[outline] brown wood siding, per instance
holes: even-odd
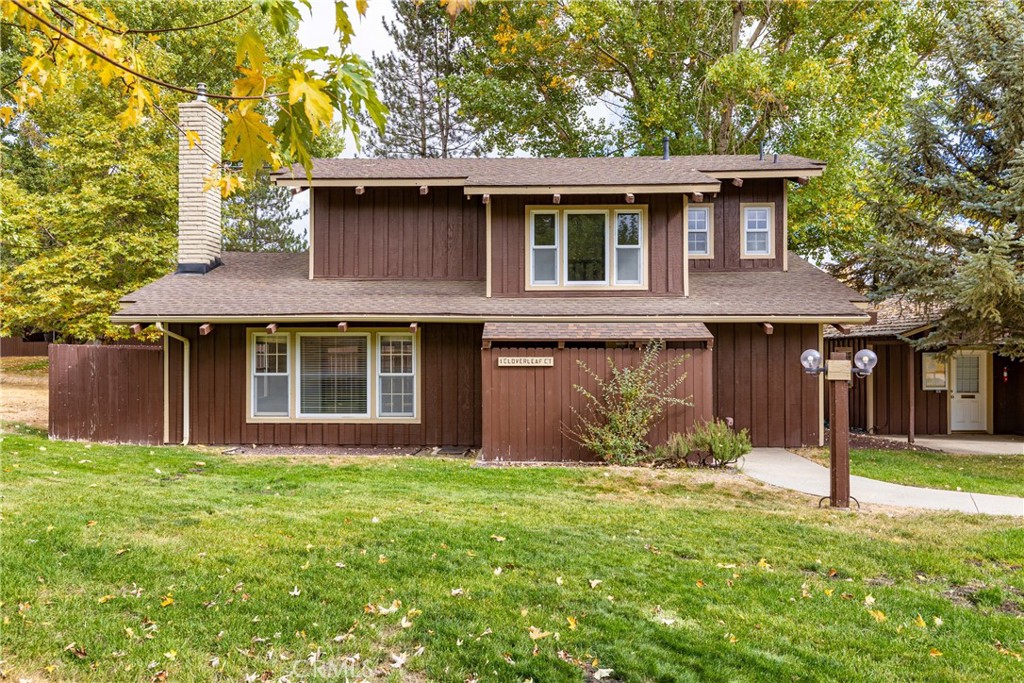
[[[746,179],[742,188],[733,186],[730,180],[722,180],[721,190],[715,198],[705,195],[704,203],[712,203],[714,207],[714,258],[690,259],[690,271],[782,270],[785,245],[785,215],[783,179]],[[741,209],[741,203],[768,203],[775,203],[774,259],[741,259],[741,243],[743,231]]]
[[[880,361],[874,372],[875,434],[907,434],[909,422],[909,394],[907,383],[908,346],[904,343],[872,345]],[[914,380],[912,389],[915,393],[915,431],[917,435],[946,434],[948,429],[948,404],[946,391],[926,391],[921,388],[922,353],[914,352]]]
[[[1024,361],[1015,361],[996,355],[993,359],[993,427],[995,434],[1003,433],[1024,434]],[[1004,369],[1007,375],[1004,381]]]
[[[27,341],[20,338],[2,337],[0,340],[0,357],[15,357],[44,356],[48,355],[48,341]]]
[[[565,434],[565,428],[575,425],[573,410],[584,410],[583,398],[573,387],[579,385],[593,391],[595,382],[579,365],[580,360],[601,377],[608,376],[607,358],[611,357],[619,367],[635,364],[642,353],[636,349],[576,348],[528,348],[524,347],[488,348],[482,351],[484,419],[482,459],[502,461],[594,461],[600,458],[585,450]],[[709,419],[711,415],[711,351],[694,344],[692,348],[670,348],[665,351],[665,358],[687,357],[675,373],[686,372],[686,378],[676,391],[678,397],[691,397],[692,407],[673,406],[647,437],[652,444],[664,443],[670,433],[689,431],[695,421]],[[531,357],[554,356],[553,367],[497,367],[498,357]]]
[[[572,290],[571,296],[624,296],[679,294],[683,292],[682,196],[665,194],[647,195],[637,194],[634,206],[648,205],[648,242],[645,253],[648,260],[649,291],[603,289],[591,291]],[[552,206],[552,195],[537,195],[519,196],[497,195],[491,197],[492,209],[491,223],[492,245],[492,296],[536,297],[567,296],[567,292],[549,291],[527,291],[525,287],[527,274],[526,251],[526,206],[531,205]],[[562,197],[561,205],[625,205],[624,194],[610,195],[570,195]]]
[[[736,429],[748,428],[753,446],[794,447],[817,444],[819,428],[818,401],[818,380],[803,373],[799,360],[802,350],[818,346],[818,325],[776,324],[771,335],[766,334],[761,326],[756,324],[707,324],[715,339],[713,367],[714,401],[714,415],[719,418],[732,418]]]
[[[111,346],[51,344],[49,348],[49,434],[54,439],[149,444],[157,444],[163,442],[163,374],[162,351],[160,347],[143,345]]]
[[[313,226],[311,238],[314,277],[335,278],[482,280],[486,277],[485,257],[486,213],[479,197],[467,199],[459,187],[430,187],[427,195],[420,195],[417,187],[366,187],[364,195],[356,195],[354,188],[318,188],[313,190]]]
[[[191,443],[216,445],[233,444],[390,446],[420,445],[479,446],[481,441],[480,363],[482,325],[464,324],[424,324],[420,326],[420,356],[422,392],[421,408],[422,418],[419,424],[338,424],[246,423],[246,386],[247,366],[245,324],[233,325],[216,325],[210,335],[200,336],[196,325],[172,325],[169,329],[190,339],[191,391]],[[181,421],[182,343],[170,340],[171,441],[181,441]]]
[[[849,392],[849,402],[850,410],[849,425],[851,430],[867,431],[868,418],[868,391],[869,383],[867,379],[852,381]],[[851,359],[853,353],[867,346],[862,339],[847,339],[836,338],[825,340],[824,356],[827,360],[832,352],[846,352]]]

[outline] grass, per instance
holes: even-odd
[[[1024,496],[1024,455],[964,455],[895,450],[872,450],[851,450],[851,474],[894,483],[932,488],[1002,495]],[[828,450],[816,449],[803,454],[828,467],[829,459]]]
[[[947,513],[896,516],[817,509],[810,499],[761,486],[730,472],[586,468],[477,468],[467,461],[422,458],[246,459],[192,449],[109,446],[51,442],[24,428],[3,436],[1,554],[2,670],[14,680],[115,681],[290,680],[347,680],[429,681],[585,681],[604,668],[618,681],[952,681],[1011,680],[1023,677],[1024,529],[1015,520]]]
[[[47,375],[49,366],[49,359],[46,357],[36,357],[15,356],[0,358],[0,373],[6,373],[30,376],[34,377]]]

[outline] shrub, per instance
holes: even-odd
[[[663,416],[666,409],[673,405],[692,405],[689,400],[675,397],[675,389],[685,381],[685,372],[673,379],[674,370],[686,361],[687,355],[662,362],[661,354],[665,347],[663,341],[652,341],[644,348],[639,362],[635,365],[621,368],[617,367],[612,358],[608,358],[608,378],[602,378],[582,361],[578,361],[579,365],[593,380],[596,386],[593,392],[579,385],[573,387],[585,399],[582,411],[573,410],[575,425],[564,430],[570,438],[612,464],[633,465],[647,459],[650,446],[646,440],[647,433]]]
[[[689,455],[691,451],[689,440],[685,435],[677,433],[673,433],[669,437],[666,443],[655,447],[651,455],[651,459],[654,465],[669,467],[678,467],[686,464]]]
[[[689,445],[692,450],[703,454],[700,460],[700,464],[708,466],[720,467],[736,463],[743,456],[753,449],[746,429],[736,432],[724,421],[716,419],[696,425],[689,437]]]

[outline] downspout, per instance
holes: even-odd
[[[166,336],[179,341],[183,344],[183,370],[182,389],[183,393],[182,404],[183,408],[182,423],[182,445],[188,445],[190,436],[190,421],[189,417],[190,409],[190,343],[187,338],[165,329],[162,323],[158,322],[154,325],[165,337],[165,351],[164,355],[165,379],[164,425],[165,441],[169,440],[169,425],[170,421],[169,410],[169,357],[166,351]]]

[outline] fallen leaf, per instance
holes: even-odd
[[[556,584],[560,586],[563,585],[564,582],[562,577],[561,576],[557,576],[559,577],[556,577]]]
[[[88,527],[92,527],[96,525],[97,523],[97,521],[93,520],[89,520],[91,521],[88,521],[86,526]]]
[[[300,595],[301,594],[301,590],[296,586],[294,586],[292,591],[288,592],[291,596],[296,597]]]
[[[493,574],[496,576],[500,576],[502,573],[502,567],[497,567],[493,570]]]
[[[386,564],[389,560],[385,555],[381,554],[380,554],[378,558],[378,564],[382,564],[380,565]]]
[[[767,570],[772,570],[772,565],[767,562],[766,558],[762,558],[757,562],[757,567]]]
[[[500,543],[506,541],[505,537],[504,537],[497,535],[491,535],[490,538],[495,541]]]
[[[940,657],[944,654],[941,651],[936,648],[931,648],[929,652],[930,656],[935,657]]]
[[[106,595],[105,595],[98,599],[98,602],[101,604],[105,603],[111,600],[115,599],[116,596],[110,594]]]
[[[391,654],[392,663],[391,661],[391,667],[396,669],[401,668],[405,664],[408,657],[407,653],[402,653],[398,654]]]
[[[611,676],[614,670],[609,668],[610,669],[597,669],[593,674],[593,680],[602,680]]]
[[[887,618],[885,614],[880,610],[869,610],[869,614],[874,617],[875,620],[880,623],[885,622]]]
[[[161,607],[166,607],[172,605],[174,602],[171,592],[166,595],[161,597]]]
[[[455,588],[451,590],[451,596],[458,596],[463,595],[463,589],[461,588]]]
[[[171,650],[165,653],[164,652],[164,657],[170,660],[175,660],[176,658],[176,652],[175,650]]]
[[[589,582],[590,588],[593,589],[597,587],[599,585],[603,583],[603,581],[598,579],[590,579]]]
[[[938,627],[942,626],[944,622],[943,621],[940,617],[936,616],[933,618],[933,622],[936,627]]]
[[[535,641],[551,636],[553,634],[551,632],[543,631],[536,627],[531,625],[528,630],[529,630],[530,638]]]
[[[864,601],[864,605],[869,606],[874,604],[875,602],[875,598],[871,595],[870,594],[865,597]]]
[[[914,621],[915,625],[921,628],[926,628],[927,624],[923,618],[919,613]]]
[[[575,631],[578,626],[576,617],[571,616],[566,617],[569,627],[569,629]]]
[[[703,588],[705,586],[705,582],[702,580],[697,580],[696,583],[696,587],[701,588]]]

